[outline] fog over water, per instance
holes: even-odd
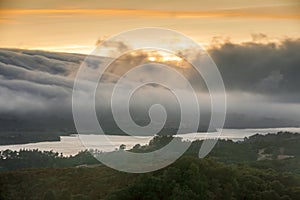
[[[249,42],[238,44],[227,42],[218,46],[212,47],[208,51],[218,67],[223,78],[227,97],[227,114],[223,134],[219,137],[235,140],[240,140],[256,133],[266,134],[282,131],[300,132],[300,128],[277,128],[281,127],[300,127],[300,39],[287,39],[278,44]],[[72,114],[72,94],[74,79],[79,68],[86,55],[58,53],[15,49],[0,49],[0,132],[31,132],[76,132]],[[176,87],[184,89],[184,85],[179,84],[177,77],[151,70],[148,53],[143,52],[133,55],[126,55],[112,65],[104,74],[100,81],[100,85],[96,92],[96,108],[98,119],[107,134],[116,130],[111,111],[110,96],[116,82],[124,73],[136,65],[148,63],[149,69],[141,73],[168,79]],[[168,115],[166,126],[171,130],[178,125],[179,117],[178,103],[170,91],[156,85],[148,85],[141,88],[133,95],[129,106],[134,121],[140,125],[147,125],[149,121],[148,111],[151,106],[158,103],[164,106]],[[171,61],[166,63],[186,76],[195,89],[199,102],[201,118],[200,125],[207,125],[210,117],[210,99],[203,81],[187,63],[178,63]],[[28,149],[52,150],[68,155],[73,155],[86,148],[77,136],[63,136],[59,142],[43,142],[27,144],[0,146],[0,150],[10,149],[14,150]],[[104,151],[113,151],[124,143],[128,150],[136,144],[147,144],[154,135],[135,138],[133,137],[125,136],[83,135],[85,144],[92,148]],[[178,135],[184,139],[193,140],[206,138],[205,133],[197,133],[195,138],[193,134]],[[89,60],[89,66],[96,67],[107,58],[99,57]],[[134,82],[144,82],[143,76],[136,75],[127,81],[128,86]],[[103,145],[104,137],[108,137],[112,141],[112,145]],[[117,103],[122,108],[124,101],[121,97]],[[150,59],[161,59],[154,55]],[[124,84],[124,94],[128,93]],[[184,124],[186,128],[190,124]]]
[[[300,67],[300,39],[291,39],[287,38],[278,43],[257,43],[253,41],[237,44],[227,42],[212,47],[207,51],[218,67],[223,78],[227,96],[227,116],[224,128],[257,128],[280,127],[298,127],[300,123]],[[9,49],[0,49],[0,131],[29,131],[33,130],[64,131],[75,131],[71,108],[73,83],[78,69],[86,55],[58,53],[31,50]],[[109,104],[110,106],[109,96],[114,85],[121,75],[136,65],[148,63],[150,69],[149,54],[142,52],[132,55],[125,55],[114,63],[105,73],[101,79],[96,96],[96,107],[99,120],[106,124],[113,124]],[[142,88],[135,93],[131,101],[130,107],[134,118],[139,119],[141,124],[147,124],[149,106],[159,103],[165,106],[168,116],[167,122],[170,124],[178,122],[178,103],[169,91],[155,85],[149,85]],[[167,64],[184,74],[196,89],[200,103],[202,123],[206,125],[210,110],[209,104],[210,100],[204,85],[202,81],[186,63],[179,63],[170,60]],[[176,77],[154,71],[146,70],[144,74],[157,74],[173,83],[175,87],[184,88],[178,82]],[[89,65],[95,67],[106,58],[102,57],[89,60]],[[127,82],[143,82],[143,76],[136,75]],[[118,105],[123,105],[122,98]],[[105,127],[109,132],[112,127]]]

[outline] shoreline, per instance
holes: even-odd
[[[81,135],[81,139],[78,135],[75,134],[67,136],[61,136],[60,141],[52,142],[43,142],[22,144],[4,145],[0,145],[0,151],[8,149],[17,151],[21,149],[38,149],[42,151],[49,151],[51,150],[55,152],[61,153],[65,156],[75,155],[79,152],[83,150],[92,149],[97,149],[101,151],[107,152],[112,151],[119,147],[121,144],[125,144],[127,149],[131,148],[137,144],[144,145],[148,143],[154,136],[141,136],[135,137],[129,136],[107,135]],[[245,137],[249,137],[258,133],[262,135],[269,133],[276,133],[284,131],[292,132],[296,132],[300,133],[300,128],[292,127],[288,127],[284,128],[279,128],[257,129],[223,129],[221,135],[217,138],[222,139],[233,140],[234,142],[243,141]],[[199,140],[208,138],[210,138],[206,135],[211,133],[192,133],[188,134],[181,134],[176,136],[180,137],[184,140],[193,141],[199,139]],[[104,143],[108,137],[111,142],[111,144]],[[88,146],[89,148],[85,147]]]

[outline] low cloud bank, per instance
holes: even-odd
[[[300,39],[286,39],[279,44],[250,42],[241,44],[235,44],[228,42],[210,49],[209,53],[217,65],[222,75],[227,92],[228,102],[228,112],[225,127],[237,128],[254,127],[300,126]],[[84,55],[13,49],[0,49],[0,131],[36,130],[75,131],[71,109],[71,101],[73,84],[76,73],[84,59]],[[152,104],[159,103],[165,106],[169,115],[168,122],[170,126],[180,120],[177,100],[167,89],[153,84],[144,87],[137,91],[132,100],[130,106],[134,118],[141,124],[147,124],[149,119],[147,110]],[[97,109],[100,121],[105,122],[108,129],[113,126],[110,108],[110,95],[116,81],[127,71],[137,64],[144,64],[149,62],[149,54],[140,54],[133,56],[125,56],[116,62],[106,72],[102,78],[97,94]],[[202,81],[193,82],[197,78],[192,69],[182,66],[177,62],[169,61],[168,65],[172,66],[187,77],[195,86],[199,98],[203,123],[207,123],[210,115],[209,98]],[[176,81],[177,77],[149,70],[144,72],[142,76],[137,75],[128,79],[128,83],[145,81],[145,74],[154,75],[159,75],[166,78],[178,88],[184,89],[183,85]],[[90,64],[95,66],[105,58],[97,58]],[[123,105],[121,97],[119,105]]]

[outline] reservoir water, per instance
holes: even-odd
[[[142,137],[125,136],[91,135],[73,135],[71,136],[62,136],[60,141],[52,142],[43,142],[23,144],[13,145],[1,145],[0,150],[4,150],[9,149],[13,150],[28,149],[36,149],[49,151],[52,150],[56,152],[62,153],[66,156],[73,155],[77,154],[79,151],[92,148],[93,149],[97,149],[101,151],[112,151],[119,147],[121,144],[125,144],[127,149],[131,149],[134,145],[139,144],[143,145],[148,143],[152,138],[152,136]],[[221,134],[219,138],[226,139],[230,139],[236,141],[242,140],[246,137],[248,137],[257,133],[261,134],[274,133],[281,131],[297,132],[300,133],[300,128],[287,127],[285,128],[278,128],[256,129],[223,129]],[[178,137],[182,137],[184,140],[188,140],[192,141],[198,139],[204,139],[211,136],[214,137],[216,133],[192,133],[188,134],[177,135]],[[107,139],[111,140],[111,144],[105,144]],[[83,145],[87,144],[88,148]]]

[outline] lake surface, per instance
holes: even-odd
[[[152,136],[143,137],[123,136],[94,135],[75,135],[71,136],[61,136],[61,141],[53,142],[43,142],[23,144],[13,145],[1,145],[0,150],[4,150],[9,149],[13,150],[28,149],[36,149],[49,151],[52,150],[56,152],[62,153],[66,156],[73,155],[77,154],[79,151],[87,149],[97,149],[101,151],[112,151],[119,147],[121,144],[125,144],[127,149],[132,148],[135,144],[139,144],[143,145],[148,143],[152,138]],[[257,133],[262,134],[272,133],[276,133],[280,131],[299,132],[300,134],[300,128],[286,127],[288,128],[278,128],[256,129],[223,129],[221,134],[219,138],[226,139],[231,139],[235,141],[242,140],[246,137],[248,137]],[[184,140],[188,140],[192,141],[198,139],[203,139],[211,137],[216,137],[217,133],[194,133],[177,135],[178,137],[182,137]],[[110,144],[107,144],[107,139],[111,140]]]

